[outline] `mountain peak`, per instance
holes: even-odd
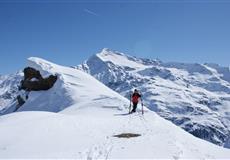
[[[108,48],[103,48],[101,52],[111,52],[112,50]]]
[[[113,56],[119,55],[122,56],[126,56],[126,55],[117,51],[115,51],[111,49],[107,48],[103,48],[101,52],[96,54],[96,55],[100,57]]]
[[[132,56],[130,56],[120,52],[111,50],[112,49],[104,48],[101,52],[96,54],[96,58],[97,57],[104,62],[110,62],[116,65],[121,66],[132,68],[138,69],[139,68],[145,68],[145,66],[141,63],[143,62],[139,60]]]

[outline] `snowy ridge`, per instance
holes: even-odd
[[[229,68],[213,64],[191,64],[171,62],[167,63],[157,60],[141,59],[120,53],[116,51],[112,51],[108,49],[103,49],[102,52],[90,57],[84,64],[75,67],[92,75],[107,86],[128,98],[132,89],[137,88],[142,92],[144,101],[146,105],[150,109],[196,136],[222,146],[229,147],[230,123],[229,114],[230,116],[230,83],[229,79],[230,75]]]
[[[31,107],[34,103],[38,105],[33,109],[36,110],[56,112],[60,111],[69,106],[76,103],[80,104],[88,101],[92,101],[93,99],[102,98],[106,95],[111,92],[111,90],[87,74],[69,67],[65,67],[51,63],[45,60],[38,58],[33,57],[29,59],[29,66],[39,70],[42,75],[46,77],[47,75],[54,74],[58,75],[58,80],[55,84],[54,87],[47,91],[37,92],[32,92],[28,102],[26,102],[20,110],[23,111],[28,110],[32,111]],[[119,97],[124,100],[126,99],[113,91],[111,96]],[[102,88],[102,92],[94,92],[101,90]],[[90,93],[90,97],[86,95]],[[96,84],[94,85],[90,85],[88,84]]]
[[[0,145],[0,158],[70,158],[93,159],[99,159],[116,158],[120,159],[135,158],[168,158],[172,159],[187,158],[198,158],[225,159],[230,156],[229,150],[217,146],[194,137],[163,119],[153,113],[147,113],[144,118],[139,114],[127,116],[122,116],[119,110],[91,110],[85,109],[81,109],[74,114],[63,111],[63,114],[46,112],[19,112],[15,114],[10,114],[2,117],[0,123],[0,130],[3,136],[0,137],[1,144]],[[131,139],[121,139],[113,137],[114,134],[122,133],[127,132],[138,133],[143,136]],[[18,139],[16,144],[11,138]],[[12,145],[6,145],[10,143]]]
[[[153,112],[146,109],[144,116],[139,112],[129,115],[127,113],[129,101],[120,95],[111,90],[89,75],[81,71],[68,67],[60,66],[38,58],[29,58],[29,64],[37,69],[44,74],[51,73],[58,75],[58,80],[53,88],[47,91],[37,92],[30,93],[28,101],[21,107],[19,112],[0,116],[0,158],[65,158],[98,159],[109,159],[117,158],[121,159],[134,158],[168,158],[172,159],[187,158],[229,158],[230,154],[229,150],[215,145],[197,138],[191,135],[168,121],[163,119]],[[125,139],[113,137],[117,133],[137,133],[142,135],[140,137]],[[45,110],[49,111],[53,110],[53,112],[45,112]],[[63,93],[60,97],[58,93]]]

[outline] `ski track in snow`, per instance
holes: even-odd
[[[110,158],[110,154],[113,152],[114,146],[118,145],[116,144],[117,138],[112,136],[119,133],[132,133],[132,131],[134,128],[133,126],[135,125],[135,128],[141,129],[142,132],[140,133],[141,135],[142,136],[154,134],[154,130],[148,126],[147,121],[145,118],[145,115],[142,115],[141,111],[137,111],[137,112],[132,114],[126,115],[119,115],[126,117],[127,121],[122,121],[121,125],[119,129],[116,130],[120,132],[115,132],[113,133],[115,134],[106,136],[106,137],[102,142],[98,144],[94,144],[89,148],[82,152],[79,152],[80,156],[80,158],[85,159],[91,160],[94,159],[108,159]],[[181,158],[180,157],[181,153],[183,153],[183,152],[180,148],[180,147],[175,146],[175,144],[171,142],[172,143],[172,147],[177,147],[178,153],[175,153],[175,156],[171,157],[175,159]],[[133,138],[128,139],[124,138],[121,138],[121,141],[131,141],[132,139]],[[124,149],[126,147],[123,145],[119,145],[120,148]],[[135,124],[134,124],[131,123],[135,120]]]
[[[116,145],[116,139],[118,138],[113,137],[110,135],[111,136],[107,136],[105,140],[99,144],[95,144],[84,152],[82,152],[80,157],[84,159],[90,159],[88,160],[95,159],[109,159],[110,157],[110,155],[113,151],[114,145]],[[121,132],[119,133],[129,133],[133,128],[132,121],[133,123],[134,119],[136,120],[135,127],[136,128],[140,129],[141,127],[141,136],[151,135],[155,135],[159,133],[157,133],[151,128],[147,122],[149,122],[145,119],[145,115],[142,115],[141,111],[137,111],[137,113],[126,115],[127,121],[121,125],[120,129],[117,129]],[[174,154],[171,158],[176,159],[180,159],[183,154],[183,146],[172,141],[169,141],[168,144],[170,147],[175,148],[176,148],[176,152]],[[132,138],[128,139],[122,138],[120,139],[126,141],[132,140]],[[124,148],[126,147],[122,145],[118,147],[125,149]],[[195,150],[196,152],[199,150]]]

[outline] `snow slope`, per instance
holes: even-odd
[[[158,60],[144,59],[134,57],[121,53],[107,49],[103,49],[101,53],[91,56],[84,64],[75,67],[92,75],[107,86],[128,98],[130,95],[130,91],[137,87],[142,92],[143,96],[144,102],[149,109],[155,111],[161,116],[169,120],[196,136],[222,146],[230,148],[230,117],[229,119],[230,111],[230,72],[228,67],[224,67],[214,64],[195,64],[177,63],[173,62],[167,63]]]
[[[218,159],[223,158],[230,158],[230,150],[222,148],[197,138],[191,135],[168,121],[163,119],[153,112],[146,109],[144,116],[138,112],[131,115],[127,115],[128,100],[105,86],[89,75],[76,69],[60,66],[38,58],[29,58],[29,65],[38,69],[45,75],[50,73],[59,75],[58,81],[53,88],[45,92],[30,93],[28,101],[21,108],[19,112],[0,116],[0,158],[75,158],[90,159],[127,158],[169,158],[173,159],[184,158],[214,158]],[[122,133],[137,133],[142,135],[134,138],[126,139],[113,137],[113,135]],[[59,101],[51,103],[50,99]],[[63,96],[58,95],[63,91]]]

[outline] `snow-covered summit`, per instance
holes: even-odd
[[[137,88],[142,92],[144,101],[148,108],[156,112],[163,117],[171,121],[196,136],[222,146],[229,147],[230,131],[230,123],[229,119],[230,111],[229,107],[230,105],[230,74],[229,67],[224,67],[213,64],[184,63],[174,62],[164,62],[157,60],[138,58],[107,49],[103,49],[102,52],[91,57],[84,63],[76,67],[92,75],[107,86],[128,98],[132,89]]]
[[[18,111],[11,114],[4,115],[0,117],[0,158],[4,159],[7,158],[53,158],[96,159],[105,159],[114,158],[118,159],[145,158],[168,158],[172,159],[187,158],[230,158],[230,151],[192,136],[170,122],[160,117],[156,114],[146,109],[144,116],[139,112],[129,115],[127,113],[128,111],[129,101],[117,93],[108,88],[91,76],[79,70],[54,64],[39,58],[29,58],[29,66],[38,70],[45,75],[54,74],[58,75],[58,79],[54,86],[47,91],[30,91],[28,99],[25,104],[20,107]],[[133,133],[140,134],[140,137],[125,139],[113,136],[122,133]]]
[[[107,48],[105,48],[99,53],[95,55],[103,61],[106,62],[110,62],[117,65],[126,67],[138,69],[142,68],[142,69],[146,67],[146,66],[142,64],[140,60],[133,58],[135,57],[130,57],[122,53],[115,51],[113,51]]]

